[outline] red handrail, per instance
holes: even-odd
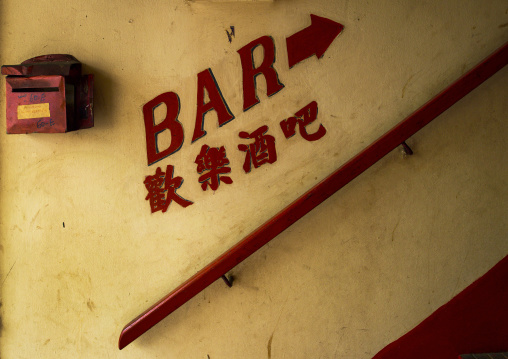
[[[310,211],[347,184],[438,116],[506,65],[508,61],[508,42],[455,82],[389,131],[303,195],[231,248],[124,327],[119,338],[119,348],[122,349],[234,267],[259,249]]]

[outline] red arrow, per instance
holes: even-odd
[[[308,27],[294,34],[286,39],[289,67],[291,68],[296,64],[305,59],[315,54],[318,58],[322,57],[327,49],[333,41],[342,31],[344,26],[331,20],[311,14],[311,25]]]

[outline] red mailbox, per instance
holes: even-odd
[[[4,65],[1,69],[2,75],[8,75],[6,79],[6,126],[8,134],[33,133],[61,133],[81,129],[94,127],[93,108],[93,75],[81,75],[81,63],[71,55],[54,54],[35,57],[25,61],[18,65]]]

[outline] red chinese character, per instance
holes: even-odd
[[[168,165],[165,173],[161,171],[160,167],[157,168],[155,175],[146,177],[144,183],[148,192],[148,194],[145,199],[150,201],[151,211],[153,213],[160,210],[165,213],[173,200],[184,208],[194,203],[179,196],[175,191],[182,186],[183,180],[182,176],[173,178],[174,167],[172,165]]]
[[[268,130],[268,126],[265,125],[259,128],[250,134],[243,131],[239,133],[239,138],[250,139],[254,139],[254,143],[248,145],[242,144],[238,145],[239,150],[246,152],[246,156],[243,168],[246,173],[249,173],[251,169],[251,163],[257,168],[265,163],[274,163],[277,159],[275,144],[275,138],[270,135],[264,135]]]
[[[227,184],[233,183],[231,178],[223,175],[231,172],[231,168],[225,166],[230,163],[226,155],[224,146],[217,148],[213,147],[211,148],[207,145],[203,145],[200,152],[196,158],[195,162],[197,165],[197,172],[200,174],[205,171],[209,171],[198,178],[204,192],[209,185],[214,192],[218,188],[221,181]]]
[[[306,126],[312,123],[316,120],[318,111],[318,106],[316,101],[313,101],[303,108],[297,112],[296,111],[295,117],[290,117],[286,120],[281,121],[280,124],[282,130],[286,138],[286,139],[292,137],[295,133],[295,128],[298,123],[300,135],[306,140],[309,141],[314,141],[318,140],[326,134],[326,130],[322,123],[316,132],[312,134],[307,133]]]

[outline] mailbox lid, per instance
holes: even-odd
[[[51,76],[13,77],[6,77],[6,126],[8,134],[35,133],[33,132],[46,133],[59,133],[67,131],[66,101],[65,92],[65,80],[63,76],[55,75]]]
[[[48,54],[50,55],[45,55],[34,57],[25,61],[18,65],[5,65],[1,67],[1,72],[3,75],[18,76],[33,76],[54,75],[58,75],[70,77],[79,77],[81,74],[81,64],[74,56],[65,54]]]

